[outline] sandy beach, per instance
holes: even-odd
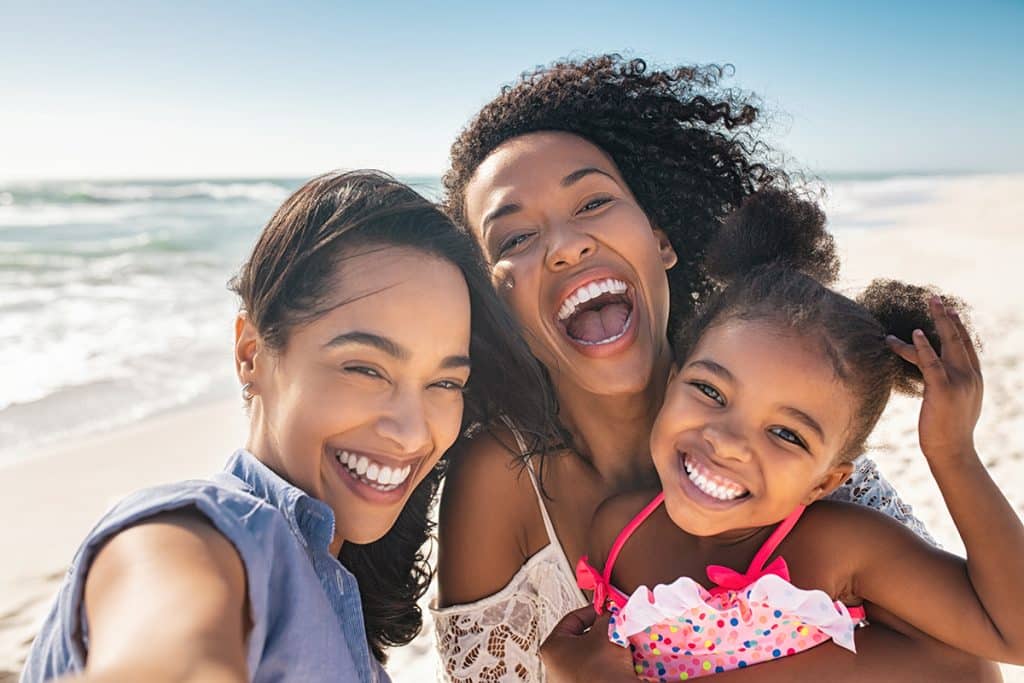
[[[925,201],[886,202],[878,183],[847,183],[832,193],[827,203],[843,259],[843,288],[855,293],[875,277],[890,277],[920,284],[933,284],[964,299],[972,306],[974,326],[984,345],[982,360],[986,383],[985,407],[977,432],[977,446],[992,474],[1020,514],[1024,514],[1024,309],[1016,283],[1024,256],[1024,174],[923,180],[931,193]],[[5,495],[0,498],[0,559],[0,683],[16,680],[28,645],[80,540],[111,502],[137,488],[175,479],[201,477],[216,471],[245,437],[246,425],[240,399],[195,405],[114,431],[66,441],[0,469]],[[962,553],[962,546],[916,443],[917,403],[896,397],[872,440],[872,456],[946,549]],[[411,646],[393,651],[390,668],[396,681],[432,680],[435,660],[429,627]],[[1024,681],[1024,668],[1004,667],[1007,681]]]

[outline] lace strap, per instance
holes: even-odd
[[[664,492],[660,492],[657,496],[644,507],[620,532],[613,543],[604,567],[602,574],[605,583],[610,585],[610,579],[612,572],[613,566],[623,546],[636,529],[643,523],[664,500]]]

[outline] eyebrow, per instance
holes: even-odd
[[[825,437],[824,432],[816,420],[804,412],[796,408],[784,405],[781,409],[782,412],[787,414],[807,427],[816,433],[821,442],[825,442]]]
[[[722,377],[728,381],[736,384],[735,378],[729,370],[723,366],[711,360],[702,359],[688,363],[686,367],[702,367],[712,373]]]
[[[794,407],[788,406],[783,406],[780,410],[801,423],[814,432],[822,442],[826,441],[824,431],[818,422],[808,414]],[[736,383],[735,378],[728,369],[713,361],[705,359],[690,362],[686,367],[692,367],[696,366],[701,367],[712,373],[722,377],[726,380],[732,383]]]
[[[510,203],[501,206],[487,215],[482,222],[483,230],[486,236],[490,223],[508,215],[516,213],[522,210],[522,206],[515,203]]]
[[[349,345],[358,345],[369,346],[379,350],[399,360],[405,361],[410,359],[411,355],[410,351],[396,342],[384,336],[362,331],[353,331],[336,336],[325,344],[323,348],[334,348]],[[470,358],[465,355],[454,355],[446,357],[439,366],[444,369],[451,369],[471,366]]]
[[[568,187],[576,183],[586,176],[593,174],[598,174],[603,175],[615,182],[617,182],[615,178],[609,173],[596,167],[587,167],[576,170],[563,178],[560,184],[563,187]]]

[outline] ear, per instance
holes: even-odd
[[[235,335],[234,352],[237,377],[242,384],[254,383],[256,378],[256,359],[261,347],[261,340],[255,326],[249,318],[247,312],[243,310],[236,317],[234,329]]]
[[[808,494],[802,505],[808,505],[830,494],[847,480],[853,471],[853,464],[849,462],[843,462],[834,466],[827,472],[819,483]]]
[[[668,270],[675,266],[678,261],[678,256],[667,235],[661,228],[652,228],[659,245],[659,251],[665,270]]]
[[[671,366],[669,375],[667,380],[666,385],[671,385],[671,384],[679,373],[679,367],[674,361]]]

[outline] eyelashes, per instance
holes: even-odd
[[[538,233],[536,231],[514,234],[510,235],[500,242],[497,249],[497,254],[499,257],[521,246]],[[612,202],[613,198],[609,196],[600,196],[592,199],[586,202],[574,215],[577,216],[596,210]]]
[[[810,449],[807,443],[797,432],[782,426],[774,426],[769,428],[769,432],[778,438],[789,443],[797,446],[809,452]],[[694,387],[705,396],[714,401],[721,406],[726,405],[725,397],[713,385],[698,381],[692,381],[688,383]]]

